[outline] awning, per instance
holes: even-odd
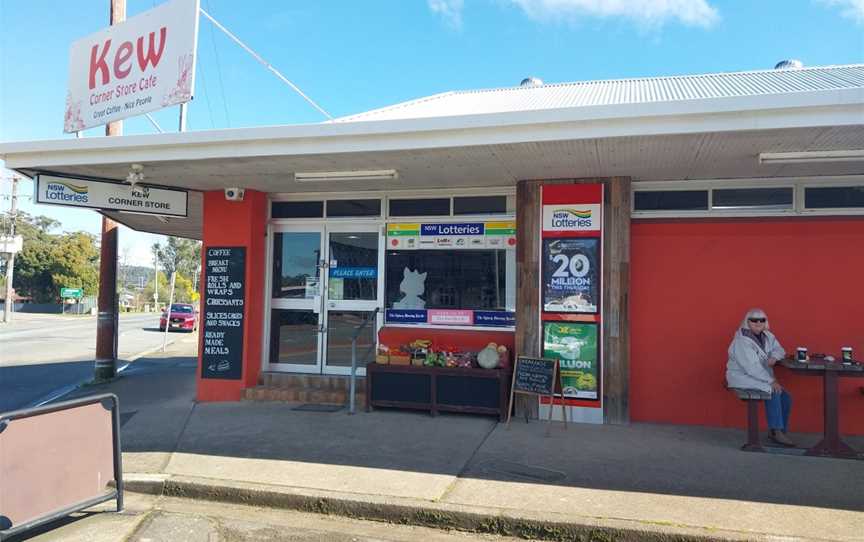
[[[72,139],[1,144],[0,153],[8,167],[30,176],[43,172],[123,181],[133,163],[144,164],[145,183],[203,191],[239,187],[274,193],[285,193],[507,186],[524,179],[612,176],[631,176],[635,181],[864,175],[864,161],[760,165],[758,154],[765,152],[864,149],[864,92],[863,88],[758,96],[650,103],[590,106],[445,117],[264,127],[150,135]],[[201,238],[201,195],[192,192],[188,219],[169,219],[110,212],[109,216],[137,230]],[[340,181],[296,182],[295,172],[308,172],[397,169],[400,178],[394,181]]]

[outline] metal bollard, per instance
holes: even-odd
[[[357,349],[357,338],[356,336],[352,338],[352,361],[351,368],[350,387],[350,391],[349,414],[352,415],[355,413],[355,397],[356,375],[356,369],[357,357],[356,353]]]

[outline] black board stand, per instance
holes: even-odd
[[[555,389],[556,383],[560,386],[560,368],[558,359],[518,356],[514,368],[512,379],[509,404],[512,404],[516,393],[531,396],[548,396],[550,400],[547,430],[551,427],[552,415],[554,407]],[[567,411],[562,399],[562,418],[566,430],[568,418]],[[506,425],[509,430],[512,413],[508,410]]]

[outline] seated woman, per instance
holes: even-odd
[[[728,350],[728,358],[726,374],[727,386],[731,388],[755,389],[771,394],[771,398],[765,401],[766,416],[770,432],[769,437],[772,441],[785,446],[796,446],[787,436],[788,422],[791,406],[791,395],[781,387],[774,375],[773,366],[786,355],[776,337],[768,330],[769,324],[765,312],[760,309],[750,309],[735,334]]]

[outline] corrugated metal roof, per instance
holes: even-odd
[[[454,116],[474,114],[497,113],[594,106],[666,102],[727,98],[864,88],[864,64],[847,65],[692,75],[562,83],[537,86],[447,92],[336,119],[330,122],[353,122]]]

